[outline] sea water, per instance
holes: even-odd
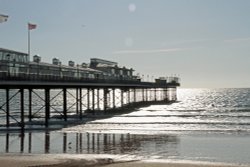
[[[244,88],[239,89],[178,89],[178,100],[176,103],[163,105],[154,105],[147,107],[135,109],[129,113],[115,115],[109,118],[95,119],[82,124],[71,126],[55,131],[29,131],[24,134],[12,133],[0,133],[0,153],[48,153],[53,154],[57,153],[80,154],[116,154],[124,156],[133,156],[140,159],[163,159],[200,161],[233,163],[240,164],[250,164],[250,89]]]

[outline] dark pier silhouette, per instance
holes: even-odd
[[[131,68],[121,67],[115,62],[99,59],[91,59],[90,64],[83,63],[77,66],[73,61],[69,61],[68,65],[62,65],[59,59],[54,58],[52,64],[41,62],[41,57],[36,55],[31,62],[28,54],[5,49],[0,49],[0,87],[1,91],[0,108],[0,114],[1,118],[5,117],[5,124],[2,120],[1,126],[10,129],[14,127],[19,127],[24,130],[30,126],[38,123],[47,127],[55,123],[51,120],[59,119],[66,123],[70,123],[70,119],[74,118],[73,123],[76,119],[81,120],[88,114],[98,115],[100,113],[118,113],[124,110],[150,104],[166,104],[177,100],[176,93],[176,89],[179,85],[179,78],[175,77],[162,77],[158,78],[153,81],[145,81],[141,78],[133,74],[134,70]],[[59,103],[59,107],[55,107],[54,102]],[[39,102],[39,106],[34,104]]]

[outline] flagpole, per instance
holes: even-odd
[[[30,33],[29,22],[28,24],[28,54],[30,60]]]
[[[28,58],[30,62],[30,33],[29,22],[28,24]],[[30,74],[30,70],[28,66],[27,74],[29,75]]]
[[[31,43],[30,40],[30,31],[36,28],[37,25],[35,24],[28,23],[28,55],[30,59],[30,53],[31,55],[30,51],[31,53],[30,48]]]

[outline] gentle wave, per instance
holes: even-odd
[[[175,114],[171,114],[167,115],[142,115],[144,116],[138,115],[133,115],[115,116],[112,118],[117,118],[121,117],[122,118],[127,118],[125,117],[131,118],[136,117],[134,118],[150,117],[154,118],[155,117],[191,117],[192,119],[192,117],[196,118],[194,117],[211,118],[216,118],[216,117],[220,118],[224,117],[223,118],[229,117],[230,119],[230,117],[235,118],[242,118],[240,117],[246,118],[250,118],[250,115],[234,115],[222,114],[218,114],[214,115],[210,114],[204,115],[206,114],[201,115],[195,114],[189,114],[185,115]]]
[[[93,122],[90,122],[86,124],[111,124],[109,125],[116,124],[149,124],[147,125],[156,124],[162,124],[169,125],[167,124],[173,125],[180,124],[184,125],[184,124],[203,125],[201,124],[208,125],[250,125],[250,122],[245,122],[241,123],[235,122],[121,122],[123,121],[119,122],[106,122],[97,121]]]

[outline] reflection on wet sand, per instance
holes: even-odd
[[[179,139],[175,136],[164,135],[160,136],[146,135],[122,134],[112,134],[90,133],[72,133],[50,132],[29,132],[25,133],[20,133],[22,134],[12,133],[0,134],[0,140],[1,144],[0,148],[2,153],[46,153],[44,154],[53,153],[59,153],[82,154],[128,154],[139,155],[143,154],[147,155],[151,155],[152,153],[161,152],[162,155],[171,156],[178,154],[177,148],[179,144]]]

